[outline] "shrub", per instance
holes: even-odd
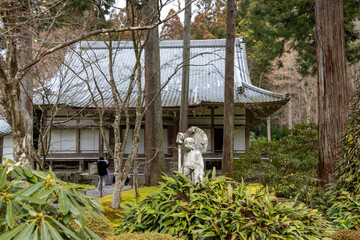
[[[120,225],[118,233],[148,231],[168,234],[186,239],[249,239],[323,239],[329,236],[330,225],[316,210],[307,208],[304,204],[293,201],[282,201],[264,191],[253,194],[249,191],[244,191],[244,184],[239,184],[230,178],[224,177],[215,178],[215,170],[211,179],[207,175],[203,181],[195,185],[180,173],[175,173],[175,178],[165,176],[164,181],[161,185],[161,191],[146,198],[137,205],[124,206],[127,217]]]
[[[340,157],[337,162],[336,177],[335,187],[337,190],[346,191],[351,193],[356,194],[360,192],[360,86],[354,95],[354,100],[352,103],[351,113],[349,118],[347,130],[342,140],[342,147]]]
[[[86,217],[85,211],[96,217],[102,215],[100,210],[101,206],[96,200],[77,191],[83,189],[83,185],[69,184],[57,179],[50,169],[49,175],[41,171],[37,171],[22,167],[7,159],[4,164],[0,164],[0,224],[1,240],[20,239],[27,237],[26,239],[84,239],[86,238],[99,239],[99,237],[83,224]],[[71,221],[74,217],[76,221]]]
[[[170,235],[166,234],[152,233],[126,233],[120,235],[107,238],[107,240],[180,240],[180,238],[174,237]]]
[[[317,191],[316,184],[316,176],[318,159],[317,158],[317,128],[315,124],[299,124],[289,131],[288,136],[282,138],[271,142],[259,142],[251,146],[245,154],[241,155],[238,161],[235,161],[234,174],[232,175],[235,179],[239,180],[243,178],[246,182],[257,182],[269,186],[270,190],[274,191],[277,197],[294,197],[298,195],[298,199],[309,201],[311,196]]]

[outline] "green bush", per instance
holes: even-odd
[[[342,231],[335,232],[332,238],[334,240],[359,240],[360,238],[360,231],[348,230],[340,230]]]
[[[338,190],[330,190],[325,193],[320,195],[311,202],[311,206],[316,208],[323,212],[328,221],[332,222],[336,230],[348,229],[351,230],[360,230],[360,194],[353,194],[349,192]]]
[[[180,173],[175,172],[175,178],[165,176],[159,193],[154,194],[144,199],[137,205],[124,206],[127,217],[120,225],[118,231],[120,233],[145,231],[168,234],[186,239],[283,239],[325,239],[329,236],[331,228],[329,224],[316,210],[307,208],[304,204],[293,201],[282,201],[264,191],[258,191],[253,195],[250,190],[245,191],[244,184],[240,184],[229,178],[225,177],[215,178],[215,170],[212,178],[205,177],[203,181],[195,185]]]
[[[152,233],[126,233],[120,235],[107,238],[107,240],[180,240],[180,238],[174,237],[170,235],[166,234]]]
[[[257,182],[269,186],[270,190],[275,192],[276,196],[281,197],[293,197],[297,196],[300,199],[308,202],[313,194],[317,191],[316,182],[318,157],[317,140],[317,126],[314,124],[297,124],[293,129],[288,131],[288,136],[282,138],[271,142],[259,142],[251,146],[247,152],[240,156],[239,160],[235,161],[234,173],[232,176],[237,180],[243,179],[247,182]]]
[[[347,130],[342,140],[342,147],[340,156],[337,162],[336,176],[335,189],[343,191],[347,191],[353,194],[356,194],[360,192],[360,86],[354,95],[351,109],[351,113],[349,118]]]
[[[84,239],[88,238],[95,239],[99,239],[84,223],[86,216],[86,212],[95,217],[102,215],[100,210],[101,206],[97,201],[90,197],[78,192],[77,190],[83,190],[83,186],[74,184],[69,184],[58,179],[55,176],[51,171],[47,175],[45,172],[32,170],[26,167],[22,167],[7,159],[0,166],[0,240],[20,239]]]

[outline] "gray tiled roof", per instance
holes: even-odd
[[[0,116],[0,136],[6,135],[10,133],[11,133],[11,129],[5,118],[6,117]]]
[[[112,107],[113,101],[110,86],[108,82],[109,76],[109,65],[108,48],[104,42],[87,41],[79,43],[68,49],[65,59],[65,63],[57,74],[47,86],[47,91],[52,93],[47,99],[40,97],[35,97],[37,104],[54,104],[58,99],[59,103],[75,107],[93,107],[88,89],[84,81],[88,81],[91,89],[96,90],[96,82],[101,90],[107,107]],[[191,45],[189,106],[196,106],[202,103],[220,103],[224,102],[225,43],[225,38],[215,40],[192,40]],[[182,72],[181,68],[182,58],[182,40],[160,41],[161,77],[162,84],[167,83],[161,94],[163,107],[180,107],[181,87]],[[247,104],[251,103],[284,102],[288,100],[286,95],[278,94],[253,86],[250,79],[247,65],[245,45],[239,37],[235,44],[235,103]],[[114,74],[118,90],[122,96],[126,93],[130,83],[130,78],[135,60],[135,56],[132,42],[113,42],[113,63]],[[130,99],[130,106],[135,106],[136,96],[136,85]],[[237,93],[236,89],[242,86],[245,91],[241,94]],[[141,61],[144,68],[144,53]],[[100,99],[99,94],[95,94],[99,103]],[[142,76],[142,86],[144,86],[144,80]]]

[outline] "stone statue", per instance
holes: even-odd
[[[184,163],[181,168],[180,171],[186,176],[194,183],[202,181],[204,174],[204,163],[203,159],[202,154],[206,152],[208,143],[208,139],[207,136],[203,130],[197,127],[191,127],[184,133],[178,133],[176,142],[179,144],[179,149],[181,149],[180,145],[184,145]],[[179,165],[181,161],[181,152],[179,152]]]

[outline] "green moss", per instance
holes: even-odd
[[[123,210],[121,209],[114,209],[110,208],[110,206],[112,195],[108,195],[104,197],[97,199],[99,202],[103,204],[103,213],[110,222],[116,226],[118,225],[118,220],[123,218]],[[153,193],[156,193],[160,191],[160,187],[158,186],[154,186],[156,187],[145,187],[139,188],[140,197],[139,198],[135,198],[134,190],[133,189],[127,190],[122,192],[122,204],[131,203],[137,202]]]
[[[342,230],[334,233],[333,238],[335,240],[345,240],[343,239],[350,240],[356,240],[360,239],[360,231],[350,230]]]
[[[145,187],[139,188],[140,197],[139,198],[135,198],[134,190],[133,189],[127,190],[122,192],[122,203],[131,203],[139,201],[144,198],[148,196],[153,193],[156,193],[160,191],[160,187],[158,186],[155,186],[151,187]],[[105,206],[110,206],[112,195],[107,195],[107,196],[97,199],[97,200]]]
[[[85,225],[88,227],[97,235],[102,239],[105,239],[115,235],[115,233],[114,231],[116,226],[109,221],[107,217],[103,217],[95,218],[91,216],[89,216],[89,218],[85,221]]]
[[[122,234],[117,236],[113,236],[106,239],[107,240],[180,240],[180,238],[178,238],[171,236],[167,234],[151,233],[125,233],[127,234]]]

